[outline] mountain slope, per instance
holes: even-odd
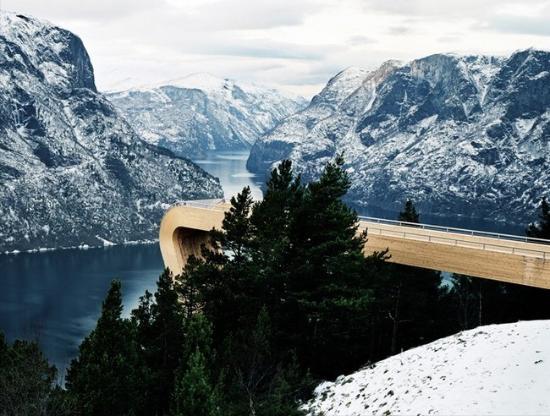
[[[429,414],[462,415],[539,415],[548,414],[550,407],[550,383],[547,376],[550,366],[550,321],[531,321],[500,325],[491,325],[460,333],[402,353],[367,367],[349,376],[341,376],[333,383],[324,383],[316,388],[314,399],[304,406],[310,416],[352,416],[402,414],[406,415]]]
[[[302,98],[290,99],[273,90],[240,83],[227,79],[220,79],[208,74],[193,74],[181,79],[169,81],[167,85],[137,89],[110,94],[107,96],[132,124],[143,138],[151,143],[162,146],[187,157],[203,156],[207,150],[232,150],[249,148],[261,134],[274,127],[276,123],[306,105]]]
[[[396,215],[406,197],[413,198],[421,212],[453,220],[458,214],[471,220],[523,224],[529,221],[538,199],[550,190],[550,86],[550,52],[525,49],[505,58],[479,56],[433,55],[404,64],[389,61],[376,70],[357,76],[357,69],[347,70],[336,76],[305,110],[290,117],[264,136],[253,146],[248,163],[249,169],[262,173],[282,158],[290,158],[307,179],[317,176],[324,163],[343,151],[352,181],[349,200],[372,215]],[[350,78],[340,86],[335,80]]]
[[[79,245],[83,244],[98,245],[105,239],[114,242],[154,238],[165,205],[186,198],[221,197],[220,183],[191,162],[142,141],[106,98],[97,92],[94,82],[93,69],[81,39],[69,32],[33,18],[2,12],[0,17],[0,190],[0,251]]]

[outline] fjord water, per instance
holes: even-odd
[[[79,343],[93,328],[101,310],[101,303],[112,279],[119,279],[122,283],[124,307],[124,315],[128,315],[146,289],[153,291],[163,265],[158,244],[121,246],[83,250],[75,249],[54,251],[42,253],[22,253],[15,255],[0,255],[0,328],[10,341],[17,339],[37,339],[47,356],[63,374],[71,359],[76,356]],[[227,199],[249,185],[255,198],[262,197],[259,185],[245,167],[248,151],[238,152],[211,152],[204,159],[195,161],[207,171],[220,179]]]
[[[250,187],[253,199],[257,200],[262,198],[262,192],[260,188],[262,183],[262,178],[249,172],[246,168],[246,162],[250,153],[249,151],[215,152],[213,151],[206,154],[204,158],[193,161],[205,170],[212,175],[219,178],[227,201],[233,196],[242,191],[243,187],[248,186]]]
[[[93,328],[101,310],[101,303],[113,278],[122,281],[125,311],[126,316],[146,289],[152,290],[155,286],[155,282],[163,267],[158,244],[150,245],[120,246],[82,250],[75,249],[54,251],[42,253],[23,253],[16,255],[0,255],[0,328],[10,341],[16,339],[38,340],[47,357],[57,366],[61,373],[77,353],[78,346],[85,335]]]

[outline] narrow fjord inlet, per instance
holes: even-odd
[[[18,339],[37,340],[52,363],[56,365],[62,374],[72,358],[76,356],[80,342],[93,328],[99,314],[103,297],[112,279],[120,279],[123,287],[125,310],[126,314],[137,305],[138,298],[147,290],[153,291],[156,281],[164,266],[157,243],[98,248],[58,250],[38,253],[0,254],[0,326],[9,340]],[[244,186],[250,186],[255,197],[261,199],[261,191],[254,175],[246,170],[247,151],[226,152],[208,152],[207,157],[194,161],[212,175],[219,178],[224,190],[224,195],[227,199],[241,191]]]
[[[550,0],[154,0],[0,0],[0,416],[227,416],[550,415],[550,29]]]

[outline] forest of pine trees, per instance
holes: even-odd
[[[282,162],[267,181],[263,202],[253,202],[248,187],[232,200],[221,230],[212,230],[210,250],[204,247],[202,258],[192,258],[179,276],[172,276],[167,270],[159,277],[155,294],[146,292],[128,318],[124,318],[120,282],[112,281],[95,328],[84,340],[67,373],[64,389],[55,385],[55,368],[51,368],[35,343],[19,342],[9,344],[0,336],[0,410],[0,414],[57,415],[289,416],[301,414],[299,404],[309,398],[313,388],[322,380],[334,378],[401,351],[462,330],[485,324],[535,318],[550,318],[548,292],[462,276],[443,276],[438,272],[386,263],[386,251],[365,258],[361,250],[368,235],[357,235],[358,215],[342,201],[350,185],[341,157],[328,164],[318,180],[305,184],[292,170],[291,162]],[[529,235],[549,239],[550,214],[547,202],[543,199],[539,221],[527,229]],[[414,224],[421,220],[411,200],[407,200],[397,219]]]

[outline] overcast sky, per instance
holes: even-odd
[[[408,60],[438,52],[477,53],[504,55],[519,49],[532,47],[550,50],[550,0],[1,0],[2,8],[43,18],[74,32],[82,38],[94,64],[97,85],[102,91],[156,83],[184,76],[194,72],[208,72],[212,74],[276,87],[309,97],[320,89],[333,74],[351,65],[372,68],[389,59]]]

